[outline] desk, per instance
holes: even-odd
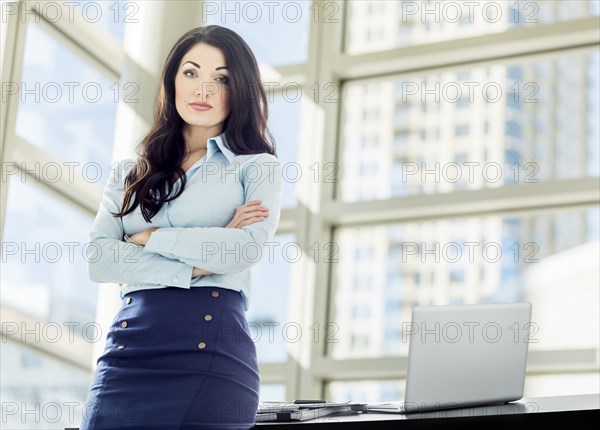
[[[309,421],[288,423],[259,423],[254,426],[253,430],[274,430],[281,429],[290,430],[290,427],[301,426],[307,430],[336,430],[347,429],[351,430],[364,429],[374,430],[383,429],[422,429],[427,428],[488,430],[497,427],[512,429],[528,428],[535,429],[557,425],[562,428],[572,428],[578,430],[584,428],[595,428],[594,422],[600,422],[600,394],[588,394],[565,396],[524,398],[514,403],[438,411],[404,414],[376,413],[363,413],[345,416],[331,416]],[[77,430],[78,428],[69,427],[64,430]]]
[[[368,429],[372,430],[383,429],[421,429],[426,428],[459,429],[487,429],[491,426],[512,429],[526,428],[533,429],[557,425],[561,428],[597,428],[591,423],[600,422],[600,394],[587,394],[565,396],[524,398],[516,402],[505,404],[405,414],[375,413],[365,413],[343,416],[330,416],[308,421],[289,423],[259,423],[252,429],[263,430],[290,429],[290,426],[307,426],[306,430]]]

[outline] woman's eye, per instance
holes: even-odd
[[[228,84],[229,82],[229,78],[227,77],[222,76],[215,79],[224,84]],[[185,70],[187,71],[183,71],[183,75],[188,77],[193,76],[195,76],[195,72],[192,70]]]

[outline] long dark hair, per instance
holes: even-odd
[[[144,219],[148,222],[160,210],[164,203],[176,199],[184,190],[186,183],[186,175],[181,166],[186,154],[186,145],[183,134],[184,122],[175,108],[175,78],[182,58],[192,47],[201,42],[212,46],[222,51],[229,69],[230,113],[224,122],[223,129],[229,147],[235,154],[245,154],[268,153],[276,156],[275,141],[267,127],[268,113],[268,105],[257,62],[250,48],[238,34],[227,28],[215,24],[192,29],[179,38],[169,53],[165,62],[154,108],[154,118],[152,127],[136,147],[136,152],[140,156],[124,181],[125,190],[121,212],[111,213],[116,217],[122,217],[132,212],[139,205]],[[177,193],[169,198],[178,177],[182,179],[181,185]]]

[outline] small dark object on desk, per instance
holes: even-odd
[[[326,403],[326,401],[324,400],[296,400],[295,399],[294,404],[305,404],[322,403]]]

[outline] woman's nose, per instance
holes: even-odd
[[[216,93],[218,89],[217,85],[213,82],[203,82],[197,88],[195,93],[196,95],[206,97],[204,96],[209,96]]]

